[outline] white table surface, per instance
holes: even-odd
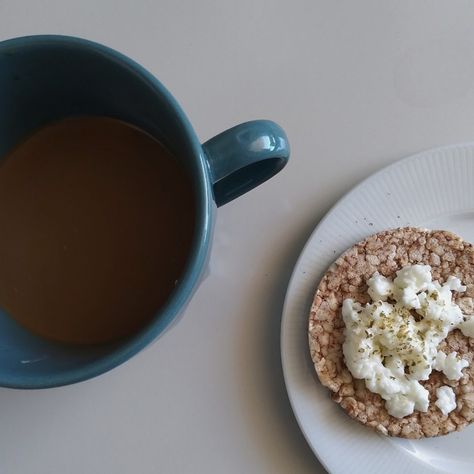
[[[209,277],[204,281],[178,326],[128,363],[99,378],[70,387],[30,392],[0,389],[0,470],[1,474],[293,473],[324,473],[323,469],[307,446],[290,409],[282,377],[279,350],[280,317],[285,290],[295,261],[312,229],[336,199],[372,171],[399,158],[426,148],[474,139],[474,3],[470,1],[415,1],[217,0],[0,0],[0,39],[27,34],[58,33],[87,37],[122,51],[156,74],[179,100],[203,141],[231,125],[254,118],[272,118],[286,129],[293,149],[290,163],[281,174],[253,192],[219,209]]]

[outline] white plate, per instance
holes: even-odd
[[[369,177],[338,202],[319,224],[308,241],[295,267],[287,292],[283,313],[281,339],[282,361],[286,385],[291,403],[298,422],[310,446],[330,473],[420,473],[446,472],[460,474],[473,472],[474,460],[474,424],[460,432],[443,437],[412,441],[384,437],[350,419],[329,397],[328,390],[319,383],[309,355],[307,335],[307,325],[309,310],[315,289],[328,266],[346,249],[370,234],[390,228],[409,225],[450,230],[474,243],[474,143],[447,147],[421,153],[393,164]]]

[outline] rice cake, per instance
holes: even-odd
[[[430,406],[426,413],[416,412],[401,419],[389,415],[381,397],[367,389],[364,380],[353,378],[345,364],[342,347],[344,340],[344,325],[341,312],[342,303],[345,298],[351,298],[363,304],[369,302],[366,281],[377,271],[386,277],[393,278],[398,270],[409,264],[429,264],[432,268],[433,280],[438,280],[442,283],[451,275],[457,276],[467,288],[466,292],[455,296],[455,301],[466,315],[474,313],[474,247],[454,234],[443,230],[436,231],[407,227],[382,232],[372,235],[348,250],[333,263],[321,280],[312,304],[309,321],[309,343],[312,360],[321,383],[331,390],[333,399],[354,419],[387,435],[413,439],[442,435],[463,429],[474,420],[474,365],[472,361],[474,353],[474,339],[463,335],[458,329],[453,330],[438,348],[446,353],[456,351],[459,356],[469,361],[470,365],[463,370],[463,377],[457,381],[449,381],[444,374],[433,370],[428,380],[421,382],[430,394]],[[457,408],[444,416],[434,403],[436,399],[436,389],[444,385],[452,387],[456,396]]]

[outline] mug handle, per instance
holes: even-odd
[[[286,164],[289,158],[290,150],[287,136],[280,126],[270,120],[256,120],[243,123],[226,130],[203,144],[203,148],[206,155],[213,187],[215,201],[217,206],[221,206],[238,197],[269,179],[281,170]]]

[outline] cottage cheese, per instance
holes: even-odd
[[[454,392],[452,388],[448,386],[442,386],[436,390],[437,399],[435,404],[440,410],[444,415],[446,415],[456,408],[456,403],[455,396]]]
[[[363,305],[346,298],[343,303],[342,314],[345,325],[345,339],[343,350],[346,365],[354,377],[364,380],[369,391],[380,394],[390,415],[401,418],[410,414],[415,410],[427,412],[429,404],[429,393],[420,382],[428,379],[433,369],[441,371],[451,380],[459,380],[462,376],[462,369],[470,365],[467,361],[459,358],[455,352],[446,355],[437,348],[451,330],[458,328],[467,336],[474,335],[474,318],[463,315],[461,309],[452,301],[452,291],[463,292],[467,289],[458,278],[452,276],[442,285],[437,281],[433,281],[430,265],[410,265],[401,269],[393,280],[376,273],[368,280],[368,293],[373,302]],[[448,413],[456,407],[454,392],[452,396],[439,388],[437,407],[444,413]]]

